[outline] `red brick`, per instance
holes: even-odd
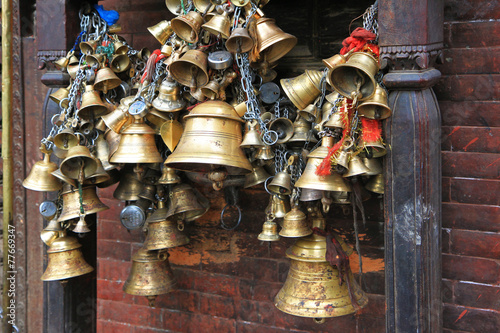
[[[439,100],[466,101],[498,100],[500,97],[500,74],[468,74],[466,75],[461,75],[443,76],[439,83],[434,88],[437,96]],[[481,40],[479,37],[477,40]]]
[[[98,278],[106,280],[120,282],[124,282],[127,278],[131,269],[132,263],[129,261],[123,261],[104,259],[98,259]]]
[[[98,213],[98,219],[100,220],[102,219],[111,221],[115,221],[120,222],[119,218],[121,211],[125,206],[125,202],[112,199],[103,198],[99,198],[103,203],[109,207],[109,209]]]
[[[447,177],[442,177],[442,202],[450,202],[451,200],[451,179]]]
[[[129,324],[125,324],[109,321],[102,320],[98,319],[97,324],[97,328],[96,332],[99,333],[133,333],[132,328]]]
[[[476,127],[464,127],[462,126],[450,127],[442,126],[442,144],[441,146],[443,151],[490,153],[498,153],[498,148],[500,145],[500,128]]]
[[[444,15],[444,21],[460,21],[488,19],[500,19],[500,3],[496,1],[468,0],[445,0]]]
[[[117,184],[114,184],[105,188],[98,188],[98,195],[101,200],[104,198],[114,200],[115,204],[120,202],[120,200],[115,199],[113,196],[113,194],[115,190],[119,183],[115,183]],[[126,38],[128,40],[125,36],[122,37]],[[122,36],[122,34],[119,35]]]
[[[235,320],[222,318],[214,317],[207,315],[197,314],[193,314],[190,318],[182,323],[182,332],[217,332],[232,333],[236,332],[236,324]]]
[[[454,283],[454,281],[443,279],[442,282],[442,286],[441,290],[442,294],[442,299],[444,303],[453,303]]]
[[[197,272],[193,274],[194,278],[194,290],[196,290],[205,293],[210,293],[230,297],[235,297],[238,293],[238,278],[231,276],[224,275],[220,274],[214,274],[207,272]]]
[[[500,46],[500,25],[495,21],[478,21],[476,22],[459,22],[448,24],[447,23],[446,28],[450,29],[450,40],[446,41],[448,48],[472,48],[494,46]]]
[[[239,293],[239,297],[248,300],[252,300],[255,286],[256,285],[258,281],[240,278],[239,281],[238,289]]]
[[[442,257],[442,269],[443,271],[442,276],[447,279],[465,281],[469,281],[490,284],[497,284],[500,280],[500,266],[498,262],[490,259],[477,258],[453,255],[443,254]]]
[[[500,307],[499,299],[500,295],[500,287],[496,286],[473,283],[462,282],[458,282],[454,290],[455,302],[453,303],[470,307],[488,309],[499,311]]]
[[[97,223],[98,225],[98,238],[101,239],[114,240],[124,242],[143,242],[145,238],[144,234],[141,229],[135,230],[129,230],[124,227],[120,222],[114,221],[115,222],[99,219]]]
[[[304,332],[310,332],[308,331],[304,331],[285,329],[281,328],[271,327],[264,325],[248,322],[237,322],[236,324],[236,328],[238,333],[256,333],[254,332],[263,333],[283,333],[292,332],[297,333]]]
[[[180,289],[189,290],[193,289],[194,285],[194,275],[196,275],[197,271],[181,268],[177,267],[179,268],[173,268],[174,276],[176,277],[177,281],[177,287]]]
[[[443,228],[442,231],[442,253],[450,253],[450,249],[451,237],[450,239],[451,230],[446,228]]]
[[[97,240],[97,257],[105,259],[113,259],[127,261],[131,261],[131,244],[124,242],[118,242],[110,240]]]
[[[500,233],[491,233],[463,230],[452,230],[451,235],[452,242],[451,243],[451,253],[461,255],[480,257],[496,259],[500,258]]]
[[[442,152],[442,175],[450,177],[483,178],[481,179],[500,179],[500,154],[475,153],[457,152]]]
[[[253,299],[259,301],[264,301],[273,302],[276,295],[281,288],[283,284],[281,283],[273,283],[261,281],[256,281],[256,283],[253,289]]]
[[[124,297],[123,286],[123,282],[110,281],[99,279],[97,281],[97,298],[102,300],[123,301]]]
[[[443,56],[445,61],[444,65],[437,67],[444,75],[471,74],[496,74],[500,73],[500,65],[496,60],[500,55],[500,47],[487,47],[481,48],[477,48],[445,48],[443,51]]]
[[[99,306],[99,311],[101,314],[100,318],[106,318],[121,323],[127,323],[133,325],[138,325],[156,328],[167,328],[162,325],[162,313],[161,309],[144,306],[128,304],[120,302],[108,301],[100,301]]]
[[[500,196],[496,194],[500,193],[500,180],[483,180],[459,178],[453,178],[451,181],[451,200],[456,202],[473,204],[494,205],[500,205]]]
[[[246,278],[271,282],[278,282],[278,262],[275,260],[255,258],[242,257],[239,262],[238,268],[237,272],[238,276]]]
[[[167,294],[158,295],[156,299],[155,307],[160,308],[164,308],[183,311],[188,312],[198,312],[199,308],[199,294],[193,291],[179,290],[175,290]],[[144,296],[140,301],[142,305],[148,305],[147,300]]]
[[[277,242],[263,242],[257,239],[258,234],[253,233],[249,233],[239,232],[237,239],[236,244],[240,250],[240,255],[244,256],[253,257],[269,257],[270,252],[270,248],[269,243],[279,243]]]
[[[465,126],[488,127],[500,127],[500,102],[496,101],[439,101],[439,105],[442,117],[442,126]]]
[[[132,333],[163,333],[168,332],[162,328],[158,329],[150,328],[146,327],[142,327],[134,326],[132,329]],[[174,332],[172,331],[167,331],[170,332]]]
[[[450,228],[487,231],[496,232],[500,232],[500,207],[496,206],[477,205],[452,203],[443,203],[442,208],[442,213],[443,227]]]
[[[497,311],[487,310],[483,310],[452,305],[448,304],[444,304],[443,311],[443,327],[455,330],[460,330],[472,332],[491,333],[497,333],[500,326],[500,316]]]
[[[230,297],[225,297],[212,294],[200,294],[200,304],[199,311],[200,313],[210,315],[216,317],[228,318],[232,319],[236,319],[235,302],[234,298]]]

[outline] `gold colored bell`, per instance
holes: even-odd
[[[323,191],[319,190],[306,188],[302,188],[299,200],[300,201],[306,202],[311,201],[315,201],[321,199],[323,195]]]
[[[329,58],[325,59],[322,60],[323,64],[330,70],[331,70],[338,66],[338,65],[345,64],[353,52],[352,50],[345,54],[346,55],[337,54]]]
[[[316,170],[328,153],[329,148],[333,145],[333,137],[323,137],[322,141],[322,145],[310,153],[304,170],[301,177],[295,182],[295,187],[313,189],[325,191],[343,191],[350,192],[351,190],[349,186],[339,174],[334,172],[327,176],[320,176],[316,175]]]
[[[139,59],[146,60],[146,62],[151,55],[151,51],[147,48],[143,48],[137,53],[137,56]]]
[[[94,185],[102,183],[107,181],[110,179],[110,175],[105,171],[101,162],[98,158],[96,159],[97,163],[97,168],[94,174],[91,175],[84,180],[83,184],[86,185]]]
[[[276,62],[279,59],[288,53],[297,43],[297,38],[294,36],[284,32],[275,24],[275,20],[267,17],[262,17],[257,20],[256,26],[257,44],[257,50],[261,58],[270,63]]]
[[[56,103],[64,108],[67,108],[69,104],[69,100],[68,98],[70,86],[64,88],[60,88],[53,93],[49,95],[49,98]],[[64,101],[61,103],[59,102]]]
[[[147,200],[151,202],[156,201],[155,197],[156,193],[156,186],[151,184],[144,184],[144,185],[141,191],[138,195],[139,198],[142,198]]]
[[[122,107],[121,105],[113,111],[105,115],[101,116],[101,118],[108,128],[114,132],[118,134],[125,128],[134,122],[134,118],[130,114],[128,111],[128,107]]]
[[[320,110],[319,109],[316,105],[312,104],[307,105],[304,109],[299,111],[299,115],[304,118],[309,122],[316,122],[317,119],[320,114]]]
[[[166,0],[165,2],[168,10],[173,14],[176,15],[180,15],[184,14],[183,9],[187,9],[189,6],[189,0]],[[198,7],[196,8],[201,12],[202,12]]]
[[[108,145],[109,152],[109,156],[108,161],[109,161],[117,150],[118,148],[121,137],[121,134],[119,134],[115,132],[110,129],[109,129],[105,132],[104,137]]]
[[[175,171],[175,169],[165,166],[163,166],[162,171],[162,175],[160,179],[158,180],[158,184],[168,185],[172,184],[176,184],[181,182],[180,178]]]
[[[365,175],[370,171],[364,164],[360,156],[358,155],[354,155],[356,156],[351,156],[349,163],[348,172],[343,176],[346,177],[350,177],[354,176]]]
[[[80,65],[79,60],[76,56],[72,56],[69,60],[69,62],[66,69],[71,78],[71,79],[75,80],[76,78],[77,73],[80,68]]]
[[[361,138],[359,145],[359,146],[364,148],[363,149],[362,154],[370,157],[371,158],[377,158],[386,155],[387,151],[381,137],[375,141],[371,142],[366,142]]]
[[[165,217],[167,212],[163,201],[159,201],[157,210],[146,221],[147,224],[145,232],[147,233],[144,243],[144,248],[148,250],[160,250],[185,245],[189,243],[189,239],[179,228],[178,222],[173,220],[169,220]],[[160,212],[160,215],[155,213]]]
[[[354,95],[359,87],[360,96],[358,96],[358,101],[363,101],[368,99],[374,94],[377,84],[375,80],[375,76],[380,68],[380,67],[376,58],[369,54],[364,52],[356,52],[351,55],[346,63],[339,65],[330,71],[327,76],[327,82],[338,92],[344,96],[353,99]]]
[[[206,100],[206,97],[202,92],[201,88],[196,88],[198,89],[191,88],[190,92],[189,90],[189,95],[195,99],[196,101],[201,102],[202,102]]]
[[[234,108],[227,103],[220,101],[208,101],[194,107],[188,115],[184,117],[186,120],[185,128],[179,143],[173,153],[166,159],[165,164],[170,167],[181,170],[206,173],[211,171],[216,168],[224,167],[230,175],[242,174],[251,172],[252,168],[250,163],[239,146],[242,140],[241,131],[241,123],[244,123],[235,113]]]
[[[372,176],[380,174],[383,172],[382,165],[380,158],[369,158],[363,157],[362,160],[364,164],[369,170],[366,174],[367,175]]]
[[[57,191],[62,188],[62,184],[59,179],[53,176],[51,173],[58,169],[57,164],[50,161],[50,153],[45,153],[42,161],[37,161],[33,166],[28,176],[24,179],[22,184],[25,188],[36,191]]]
[[[199,50],[188,50],[180,59],[173,61],[169,68],[170,69],[170,73],[175,80],[181,84],[192,88],[201,87],[205,85],[209,82],[209,78],[207,70],[208,62],[207,54]]]
[[[217,99],[220,88],[220,85],[214,80],[210,80],[206,85],[201,88],[201,93],[206,97],[211,100]]]
[[[255,166],[254,164],[252,173],[246,175],[245,178],[244,188],[248,188],[265,182],[270,176],[262,166]]]
[[[290,173],[289,175],[286,171],[281,171],[276,174],[267,188],[271,193],[285,195],[290,195],[292,191],[292,186]]]
[[[91,231],[86,223],[84,219],[84,215],[81,215],[79,220],[72,230],[75,233],[87,233]]]
[[[100,44],[98,40],[89,40],[85,41],[81,41],[79,45],[81,53],[86,55],[95,53],[95,51],[97,47]]]
[[[262,140],[260,135],[257,130],[258,123],[256,120],[252,120],[247,122],[248,129],[243,138],[243,140],[241,144],[240,145],[241,148],[260,148],[265,146],[265,145]]]
[[[321,92],[321,81],[323,74],[321,71],[309,70],[305,70],[305,73],[300,75],[295,78],[285,79],[280,79],[281,86],[288,97],[299,110],[303,110],[319,96]]]
[[[113,70],[108,67],[103,67],[97,71],[94,83],[94,89],[101,91],[106,94],[108,90],[114,89],[120,85],[122,81],[121,79],[117,77]]]
[[[128,46],[120,41],[117,41],[113,43],[114,47],[114,53],[120,55],[125,55],[127,54],[129,50]]]
[[[169,76],[162,81],[159,90],[159,94],[157,98],[153,100],[152,105],[156,110],[164,112],[175,112],[180,110],[185,107],[186,101],[182,98],[179,84],[173,80]]]
[[[103,67],[103,63],[104,63],[106,59],[104,54],[87,54],[85,58],[86,63],[93,69],[98,69],[102,67]]]
[[[155,131],[149,126],[145,124],[142,120],[136,119],[137,120],[122,131],[119,145],[117,150],[109,160],[112,163],[158,163],[163,161],[155,142]]]
[[[348,192],[338,191],[340,192],[330,192],[331,194],[332,203],[335,204],[340,204],[342,205],[347,204],[351,204],[351,202],[350,193]]]
[[[323,115],[323,119],[327,119],[328,120],[327,121],[323,123],[323,127],[332,128],[337,128],[344,129],[346,125],[343,120],[343,118],[341,112],[337,111],[338,112],[331,113],[328,118],[327,118],[328,116]]]
[[[335,164],[336,162],[337,166],[340,166],[345,169],[343,170],[348,170],[349,166],[350,156],[351,158],[351,153],[345,152],[347,151],[342,150],[335,159]],[[338,170],[337,170],[338,172],[340,171]]]
[[[95,141],[96,153],[96,157],[101,163],[105,171],[109,171],[113,169],[116,169],[117,166],[110,163],[109,162],[109,147],[103,135],[99,135]]]
[[[290,140],[294,133],[294,127],[293,123],[290,119],[282,117],[280,117],[270,122],[269,126],[269,130],[274,131],[277,133],[278,140],[277,141],[278,144],[288,142],[289,138]]]
[[[80,177],[87,178],[91,175],[94,174],[97,169],[97,163],[96,159],[92,156],[89,150],[86,146],[81,145],[77,145],[72,147],[68,150],[68,154],[66,158],[62,161],[60,165],[60,169],[63,175],[71,179],[79,180],[81,181]]]
[[[275,155],[273,150],[271,146],[265,145],[265,146],[258,149],[254,157],[256,158],[254,159],[268,161],[274,159]]]
[[[280,230],[279,235],[283,237],[303,237],[311,235],[313,233],[312,229],[308,226],[307,221],[306,215],[296,206],[294,206],[291,211],[287,213],[284,217],[282,225],[282,229]]]
[[[250,36],[247,29],[242,27],[236,27],[231,33],[225,44],[227,50],[232,53],[244,53],[248,52],[253,49],[254,45],[254,41]]]
[[[130,59],[127,54],[119,54],[115,56],[114,56],[110,62],[110,68],[116,73],[121,73],[125,71],[130,68]]]
[[[307,142],[312,143],[317,143],[318,141],[313,133],[311,133],[311,125],[304,117],[298,116],[293,124],[294,126],[294,135],[288,140],[287,144],[293,147],[297,147],[302,146]]]
[[[121,170],[120,175],[120,181],[113,194],[113,198],[124,201],[135,201],[139,199],[139,193],[142,191],[143,185],[139,180],[136,174],[131,166],[125,168]]]
[[[53,141],[54,143],[59,149],[68,150],[72,147],[76,146],[79,142],[79,138],[75,135],[73,130],[70,128],[65,128],[55,135]]]
[[[50,281],[63,280],[93,272],[94,268],[87,264],[80,249],[82,245],[78,241],[76,238],[64,235],[54,240],[47,251],[48,257],[48,262],[47,267],[41,278],[44,281]]]
[[[205,13],[205,11],[208,13],[212,11],[215,7],[215,5],[210,2],[212,1],[208,0],[193,0],[193,4],[198,11],[202,13]]]
[[[155,302],[156,296],[170,292],[176,287],[176,281],[168,261],[168,252],[148,251],[144,248],[140,248],[132,257],[132,267],[129,275],[123,286],[123,291],[128,294],[140,296],[146,296],[149,302],[149,305],[153,307]]]
[[[372,192],[379,194],[384,194],[384,188],[385,182],[384,175],[382,174],[378,174],[373,177],[370,180],[365,186],[366,189]]]
[[[366,117],[372,119],[382,120],[387,118],[391,116],[392,112],[388,104],[387,94],[384,88],[377,84],[375,91],[371,98],[367,99],[358,106],[358,115]]]
[[[48,246],[50,246],[57,238],[61,237],[63,229],[61,227],[60,223],[55,220],[57,219],[52,219],[49,223],[46,228],[43,229],[40,235],[41,240]]]
[[[108,113],[109,112],[107,107],[102,101],[99,92],[95,90],[92,85],[87,85],[85,91],[82,96],[82,103],[79,110],[77,111],[77,115],[81,118],[85,120],[90,120]]]
[[[269,112],[263,112],[260,117],[263,122],[267,124],[276,119],[275,115],[273,113]]]
[[[80,196],[78,188],[74,188],[65,184],[61,193],[63,208],[57,220],[59,222],[65,221],[80,217]],[[96,193],[96,186],[84,186],[82,190],[82,204],[84,211],[84,215],[88,215],[100,212],[109,209],[109,207],[102,203]]]
[[[216,15],[207,22],[202,25],[203,29],[216,36],[220,35],[222,39],[228,39],[230,35],[231,22],[228,17],[228,12],[224,11],[222,15]]]
[[[54,170],[56,171],[51,172],[51,175],[63,182],[63,184],[66,183],[74,187],[77,187],[77,182],[73,179],[71,179],[62,174],[63,173],[59,170],[61,169]]]
[[[187,184],[177,184],[172,190],[170,196],[171,198],[169,208],[165,218],[176,220],[183,220],[187,222],[193,221],[204,215],[208,210],[210,206],[208,200],[201,195],[201,193]]]
[[[258,239],[262,241],[277,241],[279,240],[278,227],[277,223],[272,220],[268,218],[264,223],[262,232],[258,235]]]
[[[200,13],[195,11],[190,11],[189,13],[176,17],[171,20],[171,27],[178,37],[189,43],[196,43],[198,40],[198,35],[201,29],[202,25],[204,21]]]
[[[276,218],[282,218],[289,212],[291,208],[290,205],[290,201],[288,196],[278,194],[274,194],[272,195],[271,195],[269,204],[266,208],[265,210],[266,214],[271,214]]]
[[[56,69],[61,70],[66,69],[69,63],[69,59],[74,55],[74,51],[69,51],[66,56],[61,58],[56,61],[54,61],[54,66],[55,64]]]

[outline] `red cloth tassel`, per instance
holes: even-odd
[[[361,118],[362,128],[362,140],[365,142],[375,142],[379,140],[381,138],[382,134],[382,130],[380,121],[375,119],[371,119],[363,117],[359,117]]]
[[[370,41],[374,41],[377,35],[363,28],[358,27],[351,33],[350,37],[346,38],[342,43],[343,47],[340,52],[341,55],[345,55],[347,53],[352,50],[355,52],[362,51],[365,46]],[[372,44],[368,46],[371,51],[378,56],[379,53],[378,46]]]

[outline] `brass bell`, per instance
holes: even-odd
[[[265,146],[258,149],[254,157],[256,158],[254,159],[268,161],[274,159],[275,155],[273,150],[271,146],[265,145]]]
[[[366,189],[372,192],[379,194],[384,194],[384,188],[385,182],[384,175],[382,174],[378,174],[373,177],[370,180],[365,186]]]
[[[290,210],[290,201],[288,196],[278,194],[274,194],[272,195],[271,195],[269,204],[266,208],[265,210],[266,214],[271,214],[276,218],[283,218]]]
[[[333,137],[323,137],[322,141],[322,145],[310,153],[304,170],[301,177],[295,182],[295,187],[313,189],[325,191],[343,191],[350,192],[351,190],[349,186],[339,174],[334,172],[327,176],[318,176],[316,173],[316,169],[327,156],[329,148],[333,145]]]
[[[365,175],[370,171],[364,164],[360,156],[358,155],[354,155],[356,156],[351,156],[349,163],[348,172],[343,176],[345,177],[349,177],[361,175]]]
[[[147,48],[143,48],[135,55],[140,59],[145,60],[147,61],[151,55],[151,51]]]
[[[307,202],[310,201],[315,201],[321,199],[323,195],[323,191],[319,190],[306,188],[302,188],[301,191],[299,201]]]
[[[175,288],[176,282],[175,278],[168,261],[168,252],[148,251],[144,248],[140,248],[132,257],[132,267],[128,277],[123,286],[123,291],[128,294],[147,297],[150,306],[153,307],[155,302],[156,296],[170,292]]]
[[[101,163],[105,171],[109,171],[113,169],[116,169],[117,166],[110,163],[109,162],[109,147],[103,135],[99,135],[95,141],[96,153],[96,157]]]
[[[339,191],[337,192],[330,192],[331,194],[332,203],[334,204],[338,204],[342,205],[347,204],[351,204],[350,192]]]
[[[183,9],[185,9],[189,7],[189,0],[166,0],[165,2],[168,10],[173,14],[176,15],[180,15],[184,14]],[[202,12],[198,7],[196,8],[201,12]]]
[[[382,168],[382,164],[380,160],[380,158],[369,158],[363,157],[362,160],[364,164],[369,170],[366,174],[367,175],[371,176],[375,175],[382,174],[383,170]]]
[[[119,170],[115,168],[116,169],[110,169],[107,173],[109,177],[110,178],[106,181],[97,184],[95,185],[99,188],[106,188],[111,186],[119,182],[120,178],[120,174]]]
[[[243,140],[241,144],[240,145],[241,148],[260,148],[265,146],[261,138],[261,136],[257,130],[258,123],[255,119],[247,122],[247,127],[248,129],[243,138]]]
[[[180,59],[173,61],[169,67],[170,73],[175,80],[181,84],[192,88],[201,87],[205,85],[209,82],[209,78],[207,70],[208,62],[207,54],[199,50],[188,50]]]
[[[77,72],[79,71],[80,67],[79,59],[75,56],[72,56],[69,60],[69,62],[66,69],[71,78],[71,79],[75,80],[76,78]]]
[[[207,22],[202,25],[203,29],[216,36],[220,35],[222,39],[228,39],[230,35],[231,22],[228,17],[228,13],[225,9],[222,15],[216,15]]]
[[[50,161],[50,153],[45,153],[42,161],[37,161],[33,166],[29,174],[23,181],[22,185],[27,189],[38,191],[57,191],[62,188],[62,184],[59,179],[53,176],[52,172],[58,169],[57,164]]]
[[[244,188],[248,188],[265,182],[270,176],[262,166],[255,166],[254,164],[252,173],[245,175],[245,179]]]
[[[250,36],[247,29],[242,27],[234,28],[230,35],[225,44],[227,50],[232,53],[244,53],[248,52],[253,49],[254,45],[254,41]]]
[[[117,41],[113,43],[114,47],[114,53],[120,55],[122,54],[125,55],[128,53],[129,49],[129,47],[125,44],[120,41]]]
[[[237,105],[231,104],[234,107],[235,111],[239,117],[243,117],[247,111],[247,107],[246,102],[243,102],[239,103],[235,104]]]
[[[281,171],[276,174],[269,185],[267,187],[270,192],[276,194],[286,195],[290,195],[292,191],[292,189],[291,176],[285,171]]]
[[[81,53],[87,55],[95,53],[95,51],[98,45],[99,45],[99,41],[97,40],[88,40],[86,41],[81,41],[79,45]]]
[[[61,58],[56,61],[54,61],[54,66],[55,64],[56,69],[61,70],[66,69],[69,63],[69,59],[74,55],[74,51],[69,51],[66,56]]]
[[[342,150],[335,158],[335,162],[337,166],[337,170],[336,171],[342,174],[346,172],[341,172],[343,171],[347,171],[349,167],[349,163],[351,155],[352,154],[344,150]],[[339,166],[341,167],[339,171],[338,165]]]
[[[220,87],[219,83],[215,80],[210,80],[206,85],[201,88],[201,93],[206,97],[211,100],[217,99],[219,91]]]
[[[305,214],[296,206],[294,206],[291,211],[287,213],[284,217],[282,225],[282,229],[280,230],[279,235],[283,237],[303,237],[311,235],[313,233],[312,229],[308,226],[307,222],[307,218]]]
[[[108,128],[114,132],[118,134],[125,128],[134,122],[134,118],[130,114],[128,111],[128,107],[121,105],[113,111],[105,115],[101,116],[101,118]]]
[[[103,67],[97,71],[94,83],[94,89],[101,91],[106,94],[108,90],[114,89],[120,85],[122,81],[121,79],[117,77],[113,70],[108,67]]]
[[[91,232],[91,230],[89,229],[87,224],[84,219],[84,215],[81,215],[79,220],[72,230],[75,233],[80,233],[78,234]]]
[[[196,89],[192,88],[190,89],[189,94],[192,97],[197,101],[200,102],[202,102],[206,100],[206,96],[202,93],[201,87]]]
[[[81,118],[85,120],[90,120],[108,113],[109,112],[107,107],[102,101],[99,92],[95,90],[92,85],[87,85],[85,91],[82,96],[82,103],[79,110],[77,111],[77,115]]]
[[[156,110],[164,112],[175,112],[180,110],[184,108],[186,101],[182,98],[179,84],[175,81],[169,77],[166,77],[162,82],[159,89],[159,94],[157,98],[153,100],[152,105]]]
[[[305,73],[293,78],[280,80],[281,86],[288,97],[299,110],[303,110],[317,98],[321,92],[321,82],[323,74],[321,71],[309,70],[305,70]]]
[[[290,119],[282,117],[280,117],[270,122],[269,126],[269,130],[274,131],[277,133],[278,138],[276,142],[277,144],[288,142],[289,138],[290,140],[294,133],[294,127],[293,123]]]
[[[181,182],[180,178],[175,171],[175,169],[166,166],[162,166],[162,175],[160,179],[158,180],[158,184],[168,185],[172,184],[176,184]]]
[[[316,122],[317,119],[320,115],[320,109],[314,104],[308,104],[304,109],[299,111],[299,115],[304,118],[309,122]]]
[[[276,26],[274,19],[262,17],[257,20],[256,26],[257,44],[257,50],[261,58],[270,63],[276,62],[279,59],[288,53],[297,43],[297,38],[294,36],[286,33]]]
[[[92,156],[89,150],[86,146],[81,145],[77,145],[72,147],[68,150],[68,154],[66,158],[61,162],[60,167],[61,172],[67,177],[71,179],[79,180],[80,182],[84,179],[87,178],[95,172],[97,168],[97,163],[96,159]]]
[[[141,191],[138,195],[139,198],[142,198],[147,200],[151,202],[156,201],[155,197],[156,193],[156,186],[151,184],[144,184],[144,185]]]
[[[323,64],[330,70],[331,70],[339,65],[344,64],[345,64],[352,53],[352,50],[345,54],[346,55],[337,54],[329,58],[325,59],[322,60]]]
[[[306,142],[313,143],[313,144],[318,142],[315,136],[311,131],[311,125],[304,117],[298,116],[293,124],[294,128],[294,133],[292,137],[288,140],[287,144],[292,147],[303,147]]]
[[[147,234],[144,243],[144,248],[148,250],[158,250],[176,247],[185,245],[189,243],[189,238],[179,229],[179,225],[177,221],[167,219],[164,214],[154,214],[161,210],[165,210],[164,203],[159,200],[158,210],[149,217],[146,222],[147,224],[145,230]]]
[[[91,175],[84,180],[83,184],[86,185],[94,185],[102,183],[107,181],[110,179],[110,175],[105,171],[101,162],[98,158],[96,159],[97,163],[97,168],[94,174]]]
[[[59,168],[58,169],[52,172],[51,171],[51,175],[63,182],[63,184],[66,183],[74,187],[77,187],[77,182],[73,179],[71,179],[62,174],[62,173]]]
[[[193,4],[198,11],[202,13],[208,12],[206,13],[212,12],[215,7],[215,5],[210,2],[212,1],[208,0],[193,0]]]
[[[269,112],[263,112],[260,117],[263,122],[267,124],[276,119],[275,115],[273,113]]]
[[[324,115],[322,119],[327,119],[327,121],[323,123],[323,127],[332,128],[337,128],[344,129],[346,125],[345,121],[347,121],[347,114],[344,119],[342,112],[338,111],[333,113],[329,114],[329,117]]]
[[[327,76],[327,82],[338,92],[344,96],[353,99],[355,93],[359,90],[360,96],[358,96],[358,101],[363,101],[368,99],[374,94],[377,84],[375,80],[375,76],[380,68],[378,61],[376,58],[369,54],[364,52],[356,52],[351,55],[346,63],[339,65],[331,70]]]
[[[101,68],[106,60],[105,55],[103,54],[87,54],[85,58],[85,62],[93,69],[97,69]]]
[[[204,20],[200,13],[195,11],[190,11],[188,14],[182,15],[176,17],[171,20],[171,27],[178,37],[189,43],[196,43],[199,37],[198,35],[201,29]]]
[[[277,223],[273,220],[268,217],[267,220],[264,222],[262,231],[258,236],[257,238],[262,241],[277,241],[279,240],[278,227]]]
[[[378,83],[372,96],[372,97],[360,103],[357,110],[359,115],[372,119],[382,120],[387,118],[391,116],[392,112],[388,104],[387,94],[384,88],[383,89]]]
[[[386,155],[387,151],[381,137],[377,139],[378,140],[372,142],[368,142],[364,141],[362,136],[360,141],[359,146],[363,148],[362,154],[368,156],[366,157],[375,158],[381,157],[385,155]]]
[[[69,104],[69,100],[68,98],[70,86],[66,87],[60,88],[51,94],[49,96],[50,99],[59,105],[60,105],[64,108],[67,108]]]
[[[62,231],[62,236],[54,240],[47,251],[48,257],[47,267],[41,278],[44,281],[50,281],[63,280],[82,275],[92,272],[95,269],[86,262],[80,249],[82,245],[80,244],[76,238],[66,236]]]
[[[120,175],[120,181],[113,194],[113,198],[124,201],[135,201],[139,199],[139,193],[142,191],[143,185],[138,179],[136,174],[133,170],[132,165],[121,170]]]
[[[52,219],[47,226],[42,231],[40,236],[42,241],[48,246],[50,246],[57,238],[61,237],[61,235],[63,230],[61,227],[60,223],[55,220],[57,219]]]
[[[187,184],[177,184],[172,190],[170,196],[171,198],[168,211],[166,217],[167,218],[175,220],[183,220],[187,222],[191,222],[205,214],[208,210],[210,208],[208,200],[201,195],[201,193]]]
[[[63,208],[57,220],[59,222],[65,221],[80,217],[81,214],[80,209],[80,196],[78,188],[73,188],[69,185],[65,184],[61,193]],[[96,193],[96,186],[84,186],[82,190],[82,204],[84,212],[84,215],[88,215],[100,212],[109,209],[109,207],[102,203]]]
[[[105,132],[104,136],[104,140],[105,139],[108,145],[109,152],[109,156],[108,160],[110,160],[116,151],[117,151],[121,137],[121,135],[115,132],[110,129],[109,129]]]
[[[165,164],[170,167],[181,170],[206,173],[212,171],[213,169],[222,167],[226,168],[229,175],[243,174],[251,172],[252,168],[250,163],[242,150],[239,146],[242,140],[241,131],[241,123],[244,123],[235,113],[234,108],[225,102],[219,101],[208,101],[194,107],[188,115],[184,117],[186,121],[185,127],[179,143],[173,153],[166,159]]]
[[[127,54],[119,54],[114,56],[110,62],[110,68],[116,73],[121,73],[125,71],[130,68],[130,59]]]
[[[145,124],[142,120],[136,119],[136,121],[123,130],[118,148],[109,161],[113,163],[158,163],[163,161],[155,142],[155,131],[149,126]]]

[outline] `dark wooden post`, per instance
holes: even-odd
[[[441,308],[441,203],[440,118],[439,108],[432,87],[439,79],[442,74],[432,67],[441,56],[443,36],[443,0],[380,0],[379,5],[379,26],[382,66],[390,70],[383,80],[390,91],[389,103],[394,113],[385,126],[388,149],[386,161],[385,216],[386,304],[386,332],[426,332],[433,333],[442,331]]]

